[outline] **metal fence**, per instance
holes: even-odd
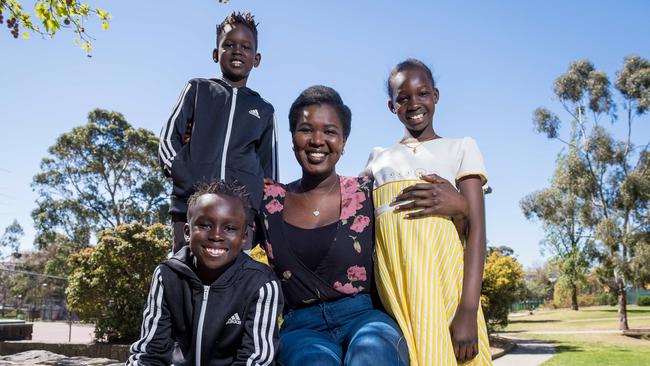
[[[0,262],[0,318],[11,318],[32,321],[38,320],[45,321],[77,320],[78,316],[69,310],[66,305],[65,289],[67,285],[67,278],[22,270],[18,270],[9,262]]]

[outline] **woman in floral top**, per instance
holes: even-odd
[[[373,227],[372,182],[366,178],[338,177],[335,169],[350,131],[351,113],[336,91],[328,87],[314,86],[305,90],[291,106],[289,117],[295,155],[302,168],[302,178],[286,185],[276,183],[266,186],[261,212],[264,245],[269,262],[282,282],[286,306],[280,337],[279,364],[300,366],[313,365],[408,365],[408,351],[401,332],[395,321],[382,311],[373,308],[370,296],[372,284]]]
[[[264,248],[269,262],[281,280],[286,305],[283,323],[280,332],[279,364],[288,366],[325,365],[408,365],[408,350],[402,334],[394,320],[382,311],[374,308],[370,296],[373,287],[373,224],[372,183],[367,177],[343,177],[337,175],[335,168],[350,132],[351,112],[334,89],[322,86],[314,86],[303,91],[290,107],[289,118],[295,156],[302,169],[302,178],[286,185],[275,183],[266,185],[260,214]],[[421,208],[426,214],[434,204],[431,200],[433,189],[429,186],[421,186],[404,193],[399,199],[412,201],[408,208]],[[446,192],[437,185],[437,194],[444,197]],[[460,206],[457,199],[451,206]]]

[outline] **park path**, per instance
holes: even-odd
[[[515,342],[516,346],[507,354],[493,361],[493,366],[538,366],[553,357],[555,350],[552,345],[543,341],[530,339],[515,338],[508,336],[508,338]]]
[[[33,325],[32,342],[53,343],[68,343],[70,330],[68,322],[34,322]],[[93,339],[94,329],[94,325],[74,323],[73,322],[70,343],[91,343]]]

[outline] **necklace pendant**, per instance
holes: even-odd
[[[316,217],[320,215],[320,211],[317,209],[313,211],[312,210],[312,214]]]
[[[417,150],[417,147],[413,147],[412,150],[413,154],[416,154]]]

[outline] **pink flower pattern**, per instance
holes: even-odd
[[[350,295],[358,293],[359,290],[350,283],[345,283],[347,284],[343,285],[338,281],[333,284],[334,289],[342,293]]]
[[[267,254],[269,259],[273,260],[274,259],[273,250],[271,243],[267,240],[265,240],[265,245]]]
[[[370,218],[367,216],[363,215],[359,215],[357,216],[356,216],[350,228],[354,231],[358,233],[361,233],[368,226],[370,222]]]
[[[366,281],[367,277],[366,275],[366,271],[365,267],[354,265],[356,266],[352,266],[347,269],[347,275],[349,280],[353,282],[354,281]]]
[[[266,210],[271,214],[282,211],[283,209],[283,205],[275,198],[265,205]]]
[[[285,191],[282,186],[281,186],[277,184],[273,184],[271,185],[265,185],[264,189],[264,193],[266,196],[273,197],[285,197]]]

